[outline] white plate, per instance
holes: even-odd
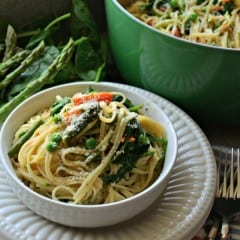
[[[11,189],[5,177],[2,167],[0,165],[0,228],[3,233],[11,239],[18,240],[86,240],[111,240],[134,239],[139,240],[143,239],[180,240],[184,240],[191,239],[194,235],[204,223],[212,207],[215,195],[216,183],[216,168],[215,159],[210,145],[206,137],[199,127],[189,116],[176,106],[163,98],[144,90],[134,87],[121,84],[109,83],[109,85],[116,85],[121,89],[129,88],[149,98],[165,111],[172,122],[177,134],[179,150],[175,167],[169,183],[165,192],[148,210],[131,220],[115,226],[97,229],[81,229],[66,227],[50,222],[35,214],[21,203]]]

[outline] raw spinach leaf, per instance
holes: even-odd
[[[82,36],[86,36],[90,38],[89,39],[97,44],[98,44],[99,40],[99,36],[97,26],[94,18],[92,14],[86,1],[87,0],[72,0],[73,8],[72,7],[71,31],[71,35],[76,39],[77,39]]]
[[[88,38],[84,38],[83,40],[78,43],[76,52],[75,57],[75,68],[78,75],[78,76],[84,80],[87,80],[94,81],[97,75],[98,68],[102,65],[103,62],[100,55],[98,53],[93,47],[91,43]]]
[[[60,53],[58,49],[54,46],[47,46],[44,51],[43,55],[28,68],[26,69],[24,73],[22,73],[20,77],[14,84],[11,89],[9,89],[7,96],[8,99],[10,99],[17,94],[23,90],[29,82],[33,81],[33,80],[38,78],[48,67]]]
[[[54,83],[52,84],[53,86],[59,84],[68,83],[66,82],[71,82],[79,80],[79,78],[76,73],[74,65],[71,60],[63,69],[61,69],[54,79]]]

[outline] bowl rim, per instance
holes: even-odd
[[[13,168],[11,163],[9,164],[4,160],[11,160],[7,155],[3,153],[3,141],[0,141],[0,160],[5,170],[11,178],[19,186],[25,191],[29,194],[34,195],[34,197],[38,198],[42,201],[47,202],[50,204],[54,204],[58,206],[83,209],[89,210],[94,209],[94,210],[99,209],[108,208],[120,205],[129,204],[127,203],[136,201],[147,193],[151,193],[160,183],[165,178],[170,176],[177,158],[177,149],[178,149],[176,132],[175,131],[170,120],[164,112],[155,103],[148,101],[154,108],[157,108],[167,125],[171,133],[174,146],[170,163],[167,168],[164,172],[164,174],[160,174],[158,178],[146,188],[142,191],[128,198],[116,202],[99,204],[81,204],[67,203],[55,200],[42,195],[32,190],[21,181],[16,174]],[[73,88],[75,86],[85,87],[92,85],[93,87],[98,85],[102,87],[112,88],[116,89],[118,88],[130,94],[139,95],[130,90],[125,88],[121,88],[121,86],[127,86],[127,84],[123,84],[106,82],[94,82],[87,81],[83,82],[73,82],[69,83],[61,84],[57,86],[51,87],[34,94],[30,97],[25,100],[21,103],[11,112],[3,123],[0,132],[0,140],[4,138],[5,130],[9,122],[19,110],[23,107],[27,106],[28,103],[42,95],[45,95],[49,92],[55,91],[59,89],[69,88]],[[141,96],[143,101],[148,99],[145,97]],[[25,120],[29,118],[29,117],[25,117]],[[22,124],[21,122],[18,126]]]
[[[227,51],[234,52],[239,52],[240,50],[240,48],[229,48],[218,46],[210,45],[201,43],[197,43],[186,39],[176,37],[169,34],[163,32],[148,25],[134,16],[126,10],[118,0],[105,0],[105,4],[107,4],[108,1],[112,1],[113,4],[125,15],[139,25],[147,29],[151,32],[155,33],[159,35],[163,35],[165,37],[169,38],[173,40],[182,42],[186,44],[188,44],[201,48],[205,48],[215,50]],[[108,16],[107,12],[106,10],[106,13]]]

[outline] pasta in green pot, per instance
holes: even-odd
[[[163,32],[198,43],[206,44],[229,48],[240,48],[240,37],[239,33],[240,29],[240,4],[239,0],[135,0],[127,9],[128,11],[147,24]]]
[[[56,101],[47,109],[33,116],[19,128],[15,135],[9,154],[17,174],[22,181],[33,190],[43,195],[56,200],[78,204],[99,204],[115,202],[128,198],[142,191],[152,183],[161,172],[165,157],[167,145],[165,130],[158,122],[140,113],[141,106],[135,106],[122,92],[99,92],[89,89],[88,93],[77,93],[71,97],[56,96]]]

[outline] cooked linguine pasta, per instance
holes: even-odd
[[[79,204],[100,204],[118,201],[128,198],[142,191],[152,183],[160,173],[164,161],[167,144],[164,128],[154,120],[139,113],[140,106],[134,106],[130,100],[121,92],[97,92],[92,90],[87,93],[78,93],[70,97],[56,97],[56,102],[49,108],[33,116],[19,128],[13,141],[13,145],[9,151],[10,156],[17,174],[22,181],[33,190],[52,199]]]
[[[228,48],[240,48],[240,0],[135,0],[127,9],[128,11],[147,24],[163,32],[198,43],[213,45]]]

